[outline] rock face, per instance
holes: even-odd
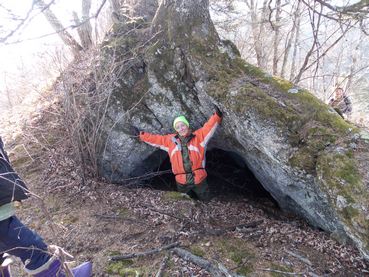
[[[234,152],[241,156],[257,178],[284,210],[291,211],[306,219],[313,225],[332,233],[338,240],[354,242],[365,257],[369,260],[369,177],[368,173],[369,157],[369,142],[364,131],[360,130],[344,121],[330,108],[303,89],[292,89],[294,85],[270,76],[243,61],[232,43],[220,40],[211,21],[206,0],[168,0],[162,1],[151,24],[147,23],[117,26],[102,47],[103,58],[111,62],[105,62],[105,68],[110,63],[119,64],[113,74],[117,80],[110,89],[110,101],[103,130],[104,146],[100,150],[99,165],[101,175],[113,182],[121,182],[128,177],[141,175],[155,170],[163,156],[159,150],[140,142],[130,136],[128,128],[131,123],[142,130],[162,134],[172,132],[171,127],[174,116],[185,114],[194,129],[200,127],[212,113],[215,103],[225,112],[222,126],[213,139],[211,146]],[[134,47],[137,51],[134,58],[127,52]],[[124,36],[118,35],[130,28],[130,32]]]

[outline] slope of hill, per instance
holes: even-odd
[[[18,210],[18,214],[23,221],[43,236],[47,242],[61,246],[74,255],[77,262],[91,260],[94,265],[94,276],[156,276],[164,260],[166,265],[162,276],[214,276],[204,269],[168,250],[164,250],[152,255],[120,261],[111,261],[111,257],[120,253],[128,254],[142,252],[178,242],[180,247],[216,265],[221,264],[230,271],[245,276],[288,276],[292,275],[311,276],[362,276],[369,273],[368,265],[352,246],[339,244],[325,233],[311,228],[304,221],[282,213],[269,198],[254,198],[245,191],[232,189],[223,179],[212,180],[213,199],[207,203],[192,200],[163,186],[147,185],[119,186],[95,179],[87,174],[83,176],[61,116],[62,107],[58,98],[50,93],[45,93],[37,109],[16,119],[5,119],[2,131],[10,157],[15,167],[25,179],[33,192],[42,198],[42,201],[34,197],[25,201]],[[16,276],[25,276],[18,263],[13,266]]]

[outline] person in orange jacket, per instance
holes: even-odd
[[[164,135],[158,135],[140,131],[135,127],[131,125],[131,131],[133,136],[138,136],[140,140],[148,144],[166,151],[169,155],[173,173],[177,184],[177,188],[179,192],[186,193],[191,196],[193,193],[199,200],[207,200],[209,196],[209,191],[206,179],[207,175],[205,168],[205,157],[207,144],[217,128],[220,124],[222,119],[222,113],[219,108],[215,105],[215,112],[201,128],[193,132],[191,131],[189,122],[183,115],[175,118],[173,122],[173,127],[176,133]]]

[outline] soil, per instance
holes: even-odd
[[[212,198],[206,202],[195,200],[176,192],[171,182],[172,175],[160,176],[156,180],[124,185],[115,185],[90,175],[88,170],[83,173],[70,141],[65,135],[65,129],[57,116],[53,116],[57,104],[53,103],[27,118],[11,120],[4,136],[14,166],[27,182],[31,191],[41,198],[32,197],[22,203],[18,210],[18,215],[23,222],[43,236],[47,243],[61,246],[75,257],[74,265],[87,260],[92,261],[94,276],[155,276],[167,256],[163,276],[212,276],[207,270],[187,261],[175,254],[169,249],[153,254],[121,261],[111,261],[112,256],[144,252],[177,242],[179,246],[217,266],[222,265],[228,270],[241,276],[369,276],[369,264],[362,259],[359,252],[351,245],[338,243],[326,233],[310,226],[303,220],[282,212],[268,195],[244,188],[255,186],[250,179],[231,179],[234,168],[228,170],[213,168],[218,174],[211,174],[209,181]],[[18,261],[13,266],[14,276],[25,276]]]

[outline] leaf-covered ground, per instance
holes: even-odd
[[[162,276],[211,276],[206,270],[184,260],[169,250],[154,254],[122,261],[110,261],[111,256],[143,252],[176,242],[183,248],[215,265],[221,264],[230,271],[246,276],[364,276],[369,274],[368,264],[363,261],[358,252],[352,246],[339,244],[327,234],[311,227],[304,221],[281,212],[269,198],[256,198],[250,191],[230,186],[227,172],[218,172],[218,177],[209,179],[213,197],[208,203],[196,201],[176,192],[170,186],[144,185],[119,186],[86,176],[82,179],[82,173],[58,116],[59,104],[50,99],[48,104],[26,117],[7,119],[8,125],[3,131],[11,158],[16,168],[24,177],[32,191],[41,197],[46,205],[47,211],[43,208],[42,201],[34,197],[24,202],[18,211],[18,215],[24,222],[43,236],[48,243],[59,245],[74,255],[77,262],[88,260],[93,262],[94,276],[156,276],[165,257],[168,257]],[[14,266],[15,276],[23,276],[19,263]],[[241,186],[248,186],[244,181]]]

